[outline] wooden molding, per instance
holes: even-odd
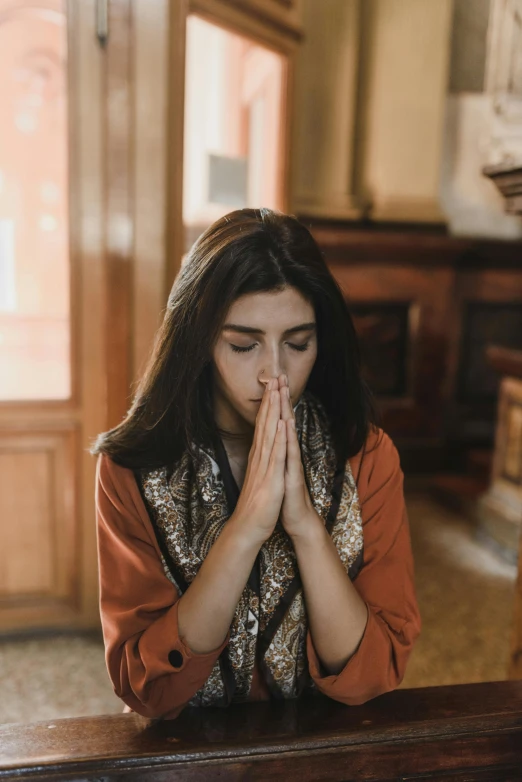
[[[301,193],[292,200],[292,211],[297,214],[305,220],[309,218],[319,218],[351,221],[361,219],[366,211],[362,203],[356,196],[348,194],[335,198],[331,195],[323,198],[310,195],[309,197]]]
[[[324,252],[327,260],[349,265],[367,264],[371,262],[385,265],[450,267],[456,270],[471,270],[488,269],[520,271],[520,258],[522,254],[522,241],[507,241],[454,237],[443,231],[436,231],[437,226],[423,226],[427,230],[417,231],[405,228],[399,223],[393,228],[389,226],[381,228],[378,224],[370,222],[360,223],[336,222],[303,216],[303,220]]]
[[[298,43],[304,35],[301,23],[301,8],[302,0],[189,0],[190,12],[201,14],[213,19],[217,23],[237,29],[242,28],[242,32],[259,40],[261,36],[267,43],[273,42],[278,47],[282,41]]]
[[[261,44],[280,52],[287,53],[295,51],[302,37],[301,28],[290,27],[261,9],[277,5],[271,0],[260,0],[249,5],[232,0],[181,0],[188,3],[188,12],[197,14],[213,23],[247,36]]]

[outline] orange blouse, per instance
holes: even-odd
[[[178,633],[178,592],[163,570],[159,546],[132,470],[119,466],[104,454],[98,458],[96,477],[96,505],[101,619],[108,672],[116,694],[126,705],[125,711],[134,711],[148,718],[174,719],[209,676],[219,655],[228,643],[230,631],[219,647],[205,654],[192,652]],[[397,450],[388,435],[379,429],[370,433],[362,459],[362,451],[349,460],[357,483],[363,526],[364,562],[353,583],[369,610],[366,628],[359,646],[340,673],[325,676],[308,629],[307,654],[310,674],[319,690],[333,699],[350,705],[362,703],[399,685],[404,675],[408,658],[422,626],[415,594],[414,573],[408,522],[403,493],[403,475]],[[256,663],[250,695],[250,700],[267,700],[270,696]]]

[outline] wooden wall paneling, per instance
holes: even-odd
[[[380,225],[364,222],[353,224],[346,222],[311,219],[304,217],[304,221],[309,227],[328,259],[346,264],[355,263],[377,262],[393,266],[437,268],[441,265],[472,272],[490,269],[509,270],[515,274],[520,274],[520,258],[522,254],[522,242],[499,241],[476,238],[453,237],[447,234],[444,228],[436,228],[428,224]]]
[[[30,430],[13,428],[0,433],[0,517],[2,521],[0,532],[0,630],[24,629],[32,625],[68,626],[77,619],[81,592],[81,529],[78,523],[76,483],[77,461],[75,457],[79,433],[77,427],[65,425],[65,429],[55,425],[46,430],[35,427]]]
[[[375,388],[383,393],[381,408],[405,455],[412,454],[411,469],[431,472],[442,469],[461,469],[465,452],[477,437],[488,435],[491,447],[495,418],[495,400],[463,404],[457,400],[459,366],[469,360],[469,356],[461,356],[467,301],[484,304],[490,321],[496,315],[486,307],[500,307],[501,322],[517,325],[518,309],[522,304],[521,243],[458,238],[424,227],[410,230],[356,226],[345,223],[303,218],[319,245],[330,268],[344,280],[349,296],[361,313],[373,312],[372,326],[375,356],[382,362],[383,374]],[[422,362],[416,369],[424,379],[424,389],[417,390],[416,402],[422,414],[414,416],[408,410],[406,400],[386,399],[386,387],[400,376],[400,368],[393,372],[393,359],[386,352],[386,344],[392,344],[400,355],[400,341],[390,342],[390,331],[403,329],[404,302],[417,300],[417,287],[426,330],[418,332]],[[473,313],[481,329],[481,310]],[[477,345],[471,365],[476,365]],[[439,433],[433,441],[435,427]],[[521,329],[514,329],[516,338]]]
[[[451,339],[449,345],[447,390],[448,406],[447,430],[455,440],[474,442],[492,442],[494,436],[496,403],[500,378],[488,363],[486,352],[488,342],[509,347],[522,347],[522,329],[515,328],[517,323],[522,327],[522,274],[505,269],[480,268],[456,270],[450,317],[451,327]]]
[[[447,335],[445,325],[452,282],[452,271],[444,268],[432,269],[419,269],[394,267],[377,263],[345,266],[330,262],[330,269],[345,292],[349,305],[370,304],[374,310],[374,317],[379,319],[379,305],[389,305],[395,303],[406,305],[408,314],[407,392],[398,398],[379,396],[379,406],[383,415],[383,427],[393,436],[397,436],[405,443],[409,439],[434,445],[440,444],[444,438],[442,411],[443,380],[446,370]],[[364,323],[360,323],[358,328],[364,328]]]

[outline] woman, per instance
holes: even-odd
[[[96,493],[101,615],[109,674],[116,693],[129,709],[151,718],[175,718],[186,704],[227,706],[231,702],[292,697],[320,692],[345,704],[359,704],[399,685],[420,626],[399,456],[389,437],[375,425],[371,397],[361,377],[357,340],[345,301],[309,231],[294,218],[266,209],[241,209],[218,220],[195,243],[175,280],[151,358],[126,419],[98,439],[92,453],[98,454]]]

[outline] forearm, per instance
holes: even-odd
[[[292,538],[297,558],[310,627],[310,631],[316,652],[328,674],[339,673],[356,650],[364,633],[368,616],[367,604],[360,597],[347,574],[333,541],[319,517],[314,517],[310,522],[308,534]]]
[[[196,653],[207,653],[217,648],[223,641],[228,631],[241,595],[246,584],[262,542],[245,533],[241,520],[232,515],[204,560],[195,578],[181,598],[178,611],[178,626],[180,635],[188,646]]]

